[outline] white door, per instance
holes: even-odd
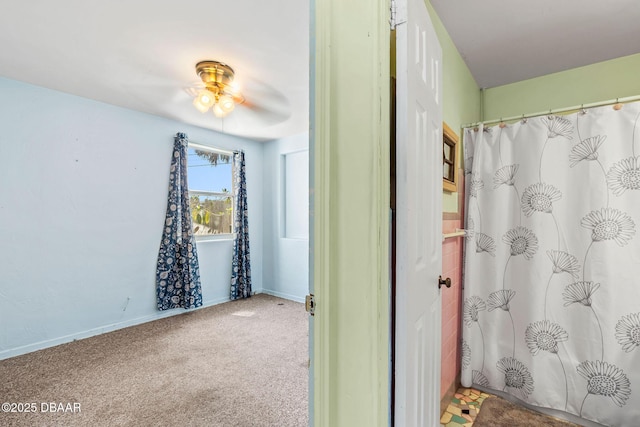
[[[441,335],[441,302],[438,281],[442,264],[442,160],[441,49],[423,0],[398,0],[398,22],[402,22],[396,28],[397,111],[396,160],[397,197],[396,202],[396,332],[395,371],[395,425],[399,427],[439,427]]]

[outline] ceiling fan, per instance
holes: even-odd
[[[202,113],[211,110],[216,117],[224,118],[238,107],[243,110],[244,118],[248,114],[265,123],[276,123],[286,119],[290,114],[288,100],[283,95],[267,84],[247,79],[243,87],[243,92],[247,95],[247,99],[240,91],[235,78],[235,71],[228,65],[216,60],[206,60],[198,62],[195,66],[195,71],[202,82],[185,88],[188,94],[193,97],[193,106]]]
[[[216,117],[224,117],[235,109],[236,104],[242,104],[245,100],[243,96],[237,91],[237,87],[234,84],[235,73],[231,67],[223,63],[216,61],[208,60],[197,63],[195,69],[205,87],[198,88],[189,88],[192,96],[195,96],[193,104],[200,112],[204,113],[211,109]]]

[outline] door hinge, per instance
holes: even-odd
[[[308,294],[310,295],[306,295],[305,302],[305,308],[308,313],[312,316],[314,316],[315,312],[315,299],[313,294]]]
[[[401,24],[406,22],[407,18],[406,17],[406,1],[402,0],[398,6],[398,0],[391,0],[390,9],[390,22],[389,20],[391,30],[395,30],[397,26]]]

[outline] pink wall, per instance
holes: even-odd
[[[451,288],[442,287],[442,320],[441,379],[441,399],[449,398],[448,394],[454,392],[458,385],[457,383],[460,370],[461,319],[462,313],[461,307],[462,293],[462,247],[464,237],[454,237],[443,241],[442,251],[443,255],[442,274],[444,278],[449,277],[452,281]],[[459,201],[460,211],[459,219],[443,219],[443,233],[448,233],[464,228],[462,196]],[[464,194],[463,174],[459,174],[458,190]],[[449,218],[456,215],[445,215]]]

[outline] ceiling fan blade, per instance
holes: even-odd
[[[247,101],[244,103],[239,105],[235,108],[241,111],[245,111],[245,116],[253,118],[251,119],[266,125],[271,125],[280,123],[286,120],[292,115],[288,103],[274,102],[270,104],[268,103],[258,103]]]
[[[246,85],[241,90],[246,101],[236,107],[246,109],[252,115],[266,124],[276,124],[286,120],[290,117],[292,112],[290,103],[286,96],[273,87],[263,82],[252,79],[247,81]]]
[[[125,87],[130,96],[142,102],[148,107],[147,111],[153,113],[159,113],[168,111],[177,104],[184,113],[174,116],[179,120],[183,120],[182,115],[193,118],[197,117],[203,126],[211,127],[224,132],[240,132],[248,128],[267,128],[287,121],[292,115],[292,108],[288,98],[272,85],[251,77],[236,78],[237,87],[233,85],[228,86],[226,91],[235,98],[243,101],[236,104],[235,109],[223,119],[210,117],[211,111],[200,113],[192,105],[193,100],[206,85],[200,81],[183,82],[173,79],[150,75],[149,79],[128,83]],[[220,126],[215,125],[219,122]]]

